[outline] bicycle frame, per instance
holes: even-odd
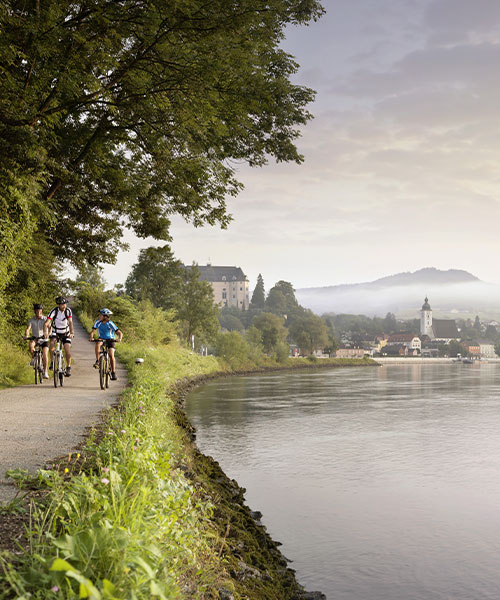
[[[57,336],[56,341],[56,346],[53,353],[52,357],[53,363],[53,367],[54,387],[58,388],[57,385],[63,386],[64,382],[64,378],[66,369],[64,352],[61,347],[61,340],[60,336]]]
[[[44,338],[40,338],[30,337],[31,340],[35,341],[35,346],[33,356],[34,362],[33,369],[34,367],[35,384],[41,384],[43,380],[43,376],[44,372],[43,365],[42,350],[40,344],[40,340]]]
[[[108,349],[108,340],[99,339],[98,342],[102,342],[100,349],[99,358],[99,376],[100,386],[102,390],[104,390],[109,387],[109,381],[111,374],[111,364]]]

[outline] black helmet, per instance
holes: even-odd
[[[33,308],[36,312],[36,310],[43,309],[43,305],[39,303],[35,303],[33,304]]]
[[[67,299],[63,296],[58,296],[55,300],[57,304],[65,304],[67,303]]]

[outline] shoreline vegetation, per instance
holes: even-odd
[[[377,365],[374,361],[341,359],[310,361],[306,359],[289,359],[289,364],[269,364],[238,370],[230,368],[221,358],[203,357],[173,345],[150,348],[137,344],[120,346],[120,359],[128,369],[130,383],[118,405],[106,412],[101,425],[90,433],[81,450],[62,458],[35,476],[19,471],[10,473],[21,488],[29,492],[24,501],[17,500],[2,508],[3,521],[11,520],[28,525],[23,551],[3,551],[0,555],[0,598],[77,598],[171,598],[301,600],[325,597],[319,592],[305,592],[295,578],[294,573],[258,518],[244,503],[244,489],[226,476],[215,461],[199,452],[194,442],[194,431],[184,412],[183,403],[187,391],[207,380],[222,376],[304,368]],[[142,365],[134,364],[137,356],[145,358]]]

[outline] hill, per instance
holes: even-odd
[[[375,315],[384,316],[388,311],[404,317],[417,317],[425,296],[429,297],[433,310],[443,315],[468,316],[477,312],[496,318],[500,317],[500,286],[486,283],[467,271],[457,269],[441,270],[430,267],[411,272],[398,273],[369,282],[320,287],[296,289],[296,296],[300,304],[319,314],[330,312]]]

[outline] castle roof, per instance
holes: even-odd
[[[219,282],[226,281],[230,282],[234,281],[243,282],[247,279],[245,275],[240,267],[218,266],[207,265],[205,266],[197,266],[200,274],[200,279],[211,282]]]

